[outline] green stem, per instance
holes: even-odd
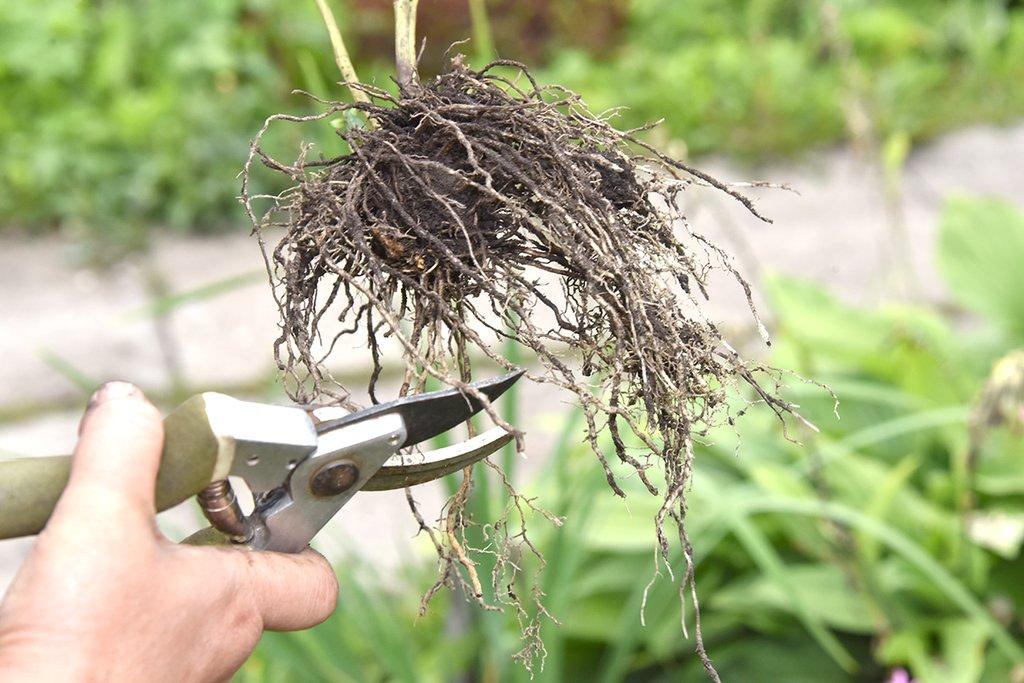
[[[369,98],[366,93],[352,86],[359,84],[359,80],[333,14],[325,0],[315,0],[329,36],[336,64],[344,80],[348,86],[354,100],[358,102],[369,103]]]
[[[491,61],[495,56],[495,51],[488,12],[485,0],[468,0],[471,18],[473,43],[476,50],[476,56],[481,65]]]

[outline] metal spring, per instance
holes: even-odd
[[[224,479],[213,482],[200,492],[197,498],[204,515],[217,530],[223,533],[236,543],[244,543],[252,539],[254,532],[254,527],[242,511],[229,481]]]

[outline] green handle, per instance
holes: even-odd
[[[209,423],[205,395],[198,395],[185,402],[164,419],[165,440],[161,463],[156,483],[156,501],[158,512],[170,508],[198,493],[212,481],[223,477],[230,466],[230,449],[222,449]],[[70,466],[70,456],[29,458],[0,461],[0,539],[12,538],[37,534],[43,529],[67,483]]]
[[[181,541],[185,544],[199,546],[217,546],[232,545],[231,539],[223,533],[212,527],[205,527]]]

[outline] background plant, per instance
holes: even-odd
[[[1024,295],[1003,265],[1024,257],[1024,215],[997,201],[954,199],[946,207],[938,250],[942,270],[963,304],[984,318],[966,335],[964,311],[949,317],[920,306],[851,307],[810,284],[782,277],[770,280],[779,361],[829,383],[843,401],[839,420],[828,395],[806,384],[792,388],[803,409],[823,429],[819,435],[803,434],[804,446],[784,440],[772,418],[753,412],[740,420],[740,435],[719,429],[698,449],[689,516],[703,600],[705,641],[724,680],[878,680],[903,667],[919,681],[1019,680],[1024,673],[1024,559],[1020,554],[1024,530],[1024,447],[1014,420],[991,423],[973,466],[968,460],[973,408],[995,362],[1024,342],[1020,312]],[[567,418],[561,438],[532,490],[568,523],[548,530],[539,543],[549,562],[542,583],[550,609],[563,625],[545,624],[547,660],[538,680],[703,680],[703,671],[681,631],[677,588],[667,576],[653,584],[640,622],[653,545],[650,523],[658,503],[642,495],[629,496],[628,510],[604,492],[605,482],[578,439],[579,416]],[[515,680],[529,678],[509,657],[518,645],[518,627],[508,615],[473,613],[468,626],[451,630],[460,601],[450,596],[417,622],[416,584],[430,568],[413,566],[407,579],[386,587],[355,562],[341,567],[342,609],[330,622],[307,634],[269,634],[240,680]],[[1000,395],[1013,416],[1024,406],[1018,384]],[[501,505],[493,487],[475,492],[475,505]]]
[[[465,49],[482,59],[492,47],[503,56],[529,59],[545,82],[560,82],[583,93],[595,110],[626,104],[620,124],[627,127],[665,116],[666,122],[653,139],[663,146],[682,140],[692,153],[727,152],[755,159],[802,150],[860,134],[850,123],[851,88],[883,141],[895,132],[913,141],[970,121],[1004,121],[1024,113],[1024,13],[1015,3],[998,0],[797,2],[793,0],[630,0],[588,1],[586,8],[572,0],[474,3],[486,9],[494,30],[481,33],[480,11],[470,14],[466,0],[430,0],[421,14],[421,34],[430,37],[424,63],[427,76],[449,43],[472,35],[475,16],[477,44]],[[297,86],[328,97],[338,94],[327,39],[313,3],[284,3],[273,0],[144,3],[44,0],[37,3],[5,3],[0,10],[0,85],[5,99],[0,115],[0,230],[64,230],[104,258],[147,244],[156,230],[207,232],[242,225],[236,175],[250,136],[268,111],[306,112],[309,103],[290,93]],[[389,85],[383,64],[390,55],[390,1],[348,0],[333,3],[363,80]],[[294,149],[299,140],[282,139],[280,149]],[[590,18],[585,31],[576,19],[582,11]],[[836,24],[827,32],[824,17],[833,15]]]

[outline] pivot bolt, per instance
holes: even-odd
[[[310,489],[313,495],[319,497],[327,497],[340,494],[352,487],[359,478],[360,474],[357,466],[350,461],[343,460],[327,464],[315,473],[310,483]]]

